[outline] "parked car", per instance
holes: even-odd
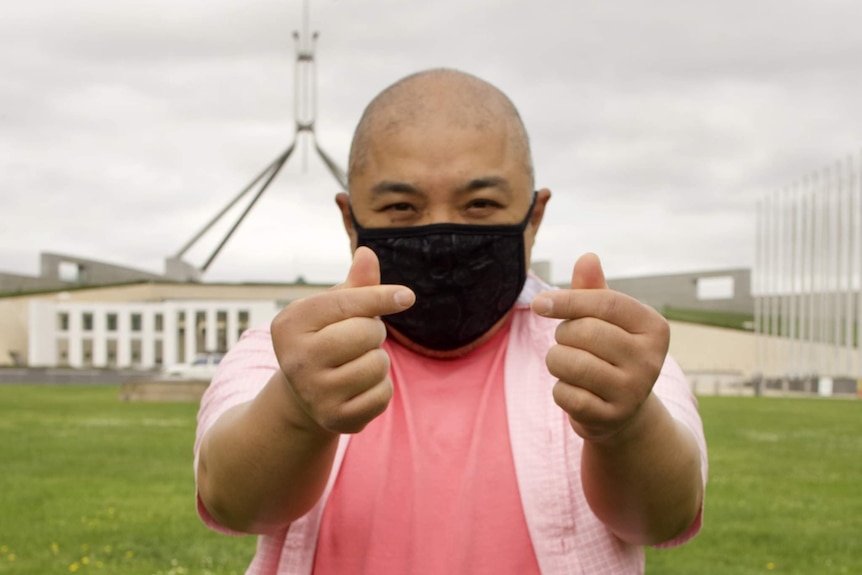
[[[190,363],[175,364],[164,369],[164,375],[169,378],[175,379],[194,380],[211,380],[219,363],[225,354],[221,353],[207,353],[205,354],[200,354]]]

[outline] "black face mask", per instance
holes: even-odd
[[[482,336],[512,308],[522,290],[526,277],[524,233],[535,203],[535,194],[529,210],[522,223],[511,225],[436,224],[420,226],[370,229],[361,227],[351,213],[358,238],[358,245],[370,247],[380,261],[381,283],[406,285],[416,293],[416,303],[408,310],[383,317],[384,321],[412,341],[427,349],[446,351],[461,348]]]

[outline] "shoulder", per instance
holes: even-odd
[[[555,343],[554,338],[555,331],[561,320],[544,317],[532,312],[530,308],[530,304],[536,295],[544,291],[559,289],[541,280],[531,272],[527,277],[525,284],[514,307],[513,318],[513,332],[517,345],[545,353]]]
[[[221,361],[215,374],[202,398],[198,417],[199,427],[205,430],[224,412],[234,406],[252,400],[266,384],[279,366],[273,350],[269,325],[252,328],[244,332],[237,343],[230,349]]]

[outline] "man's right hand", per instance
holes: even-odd
[[[292,302],[273,319],[271,328],[274,350],[287,383],[298,406],[308,419],[304,422],[293,422],[304,427],[335,433],[357,433],[385,410],[392,396],[392,385],[388,376],[389,358],[381,346],[386,336],[386,329],[379,316],[400,312],[413,305],[416,296],[408,287],[397,285],[381,285],[378,258],[369,248],[358,247],[346,281],[328,291]]]

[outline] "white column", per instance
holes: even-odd
[[[142,316],[142,330],[140,334],[141,340],[141,361],[142,367],[149,368],[155,366],[155,351],[154,347],[155,333],[155,322],[154,318],[155,310],[152,305],[147,305],[141,310]]]
[[[177,309],[172,305],[166,304],[161,306],[163,317],[163,332],[162,336],[163,346],[163,364],[165,367],[178,364],[177,353]]]
[[[205,319],[206,330],[205,337],[205,351],[210,352],[215,351],[217,347],[217,336],[218,332],[217,325],[217,311],[213,302],[208,302],[207,305]]]
[[[70,306],[69,313],[69,331],[68,344],[69,366],[79,368],[83,366],[83,349],[82,340],[83,336],[82,325],[82,317],[83,311],[80,305]]]
[[[237,332],[238,328],[238,307],[233,303],[227,310],[227,330],[226,339],[227,349],[231,349],[235,345],[238,340]]]
[[[131,348],[130,344],[131,334],[131,311],[126,307],[118,309],[117,351],[117,367],[129,367],[131,363]]]
[[[93,355],[93,367],[105,367],[107,364],[107,314],[108,310],[103,306],[99,306],[92,309],[93,317],[92,345]]]

